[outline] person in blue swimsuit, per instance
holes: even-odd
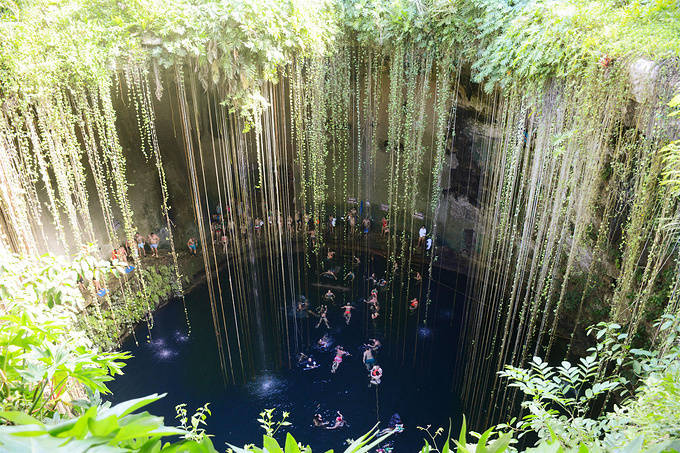
[[[364,350],[363,357],[363,362],[366,367],[367,371],[369,371],[372,369],[376,362],[375,358],[373,354],[373,350],[369,347]]]
[[[191,254],[196,255],[197,253],[197,242],[193,237],[188,239],[187,245],[189,249]]]
[[[151,249],[152,255],[157,258],[158,258],[158,246],[160,241],[160,237],[155,233],[151,233],[148,237],[148,242]]]
[[[144,238],[140,233],[136,233],[134,238],[138,248],[138,251],[145,256],[146,256],[145,249],[145,242]]]

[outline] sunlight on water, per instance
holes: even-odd
[[[247,385],[248,393],[258,398],[268,398],[285,392],[287,386],[286,381],[272,374],[264,374],[256,377],[252,382]]]
[[[178,355],[178,351],[170,348],[167,344],[165,338],[157,338],[149,341],[149,346],[153,352],[155,357],[162,360],[168,360],[173,358]]]
[[[425,326],[421,326],[418,330],[418,336],[422,338],[430,338],[432,335],[432,329],[429,328]]]

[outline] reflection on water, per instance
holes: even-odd
[[[417,333],[418,331],[418,336],[422,338],[430,338],[432,335],[432,329],[429,329],[431,328],[424,326],[422,326],[418,328]]]
[[[163,338],[155,338],[149,342],[145,346],[152,351],[154,357],[160,360],[170,360],[178,355],[178,351],[174,348]]]
[[[243,362],[250,377],[246,383],[225,385],[219,362],[207,291],[201,288],[186,297],[193,334],[188,337],[182,303],[171,303],[156,313],[152,341],[136,347],[131,340],[125,343],[123,349],[132,351],[134,357],[124,369],[125,374],[110,384],[115,402],[150,394],[167,392],[168,396],[155,403],[149,410],[164,416],[167,424],[173,425],[176,404],[185,402],[191,411],[209,401],[212,414],[207,420],[216,448],[222,452],[226,441],[237,446],[260,441],[262,432],[255,420],[264,408],[277,408],[278,418],[283,410],[291,412],[289,431],[301,442],[310,444],[315,451],[341,450],[347,438],[357,438],[369,430],[378,422],[384,428],[394,413],[398,413],[405,424],[406,430],[395,438],[395,452],[417,451],[422,444],[422,433],[416,426],[448,427],[449,419],[453,419],[455,432],[460,416],[451,386],[458,331],[451,321],[462,308],[462,304],[455,304],[457,293],[433,284],[431,314],[426,326],[418,316],[409,315],[405,301],[401,316],[397,306],[393,307],[393,317],[389,318],[389,291],[380,292],[383,317],[375,324],[370,318],[370,312],[363,300],[370,291],[360,269],[356,269],[356,285],[347,291],[337,291],[335,304],[329,303],[328,317],[331,328],[314,328],[319,318],[310,311],[299,317],[295,303],[277,310],[263,310],[264,332],[251,332],[261,337],[274,359],[259,369],[252,369],[247,355],[257,353],[257,345],[250,351],[244,339]],[[374,355],[384,373],[380,387],[369,387],[369,374],[361,359],[368,338],[378,338],[383,345]],[[307,285],[306,289],[294,292],[305,295],[303,300],[313,309],[319,306],[328,287]],[[339,410],[347,421],[347,426],[335,431],[312,426],[312,417],[318,413],[331,424],[335,419]],[[277,315],[291,322],[288,339],[271,334]],[[349,352],[334,375],[330,372],[337,345]],[[319,365],[314,368],[297,367],[296,355],[302,351]],[[349,302],[355,305],[350,324],[346,326],[340,306]],[[236,369],[241,365],[231,332],[231,365]],[[262,299],[274,298],[265,287],[261,292]],[[288,369],[287,344],[291,346],[290,369]],[[142,325],[137,332],[143,337],[145,333]]]
[[[246,387],[248,394],[256,398],[265,400],[268,398],[277,396],[287,390],[286,381],[274,374],[266,373],[255,377],[252,381],[246,385]]]

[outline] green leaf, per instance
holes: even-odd
[[[272,437],[265,435],[263,437],[263,448],[269,453],[284,453],[283,451],[276,440]]]
[[[114,415],[112,415],[99,420],[93,419],[89,419],[89,429],[92,434],[98,437],[104,437],[119,429],[118,418]]]
[[[286,437],[285,448],[285,453],[300,453],[300,450],[297,443],[293,437],[290,433],[287,433]]]
[[[35,425],[39,426],[44,427],[43,423],[37,419],[23,412],[17,411],[7,411],[3,412],[0,412],[0,417],[5,419],[16,425]]]
[[[641,452],[644,440],[644,436],[641,435],[636,438],[627,444],[621,449],[619,451],[622,453],[636,453]]]
[[[463,417],[459,438],[457,444],[460,448],[461,445],[464,446],[466,445],[466,419],[464,414]]]

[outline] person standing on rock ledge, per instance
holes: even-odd
[[[418,247],[423,247],[427,232],[426,228],[423,224],[419,230]]]
[[[144,256],[146,256],[145,247],[145,242],[144,238],[140,233],[136,233],[135,237],[134,238],[138,248]]]
[[[191,254],[196,255],[197,255],[197,244],[196,240],[192,237],[187,241],[187,245],[189,249]]]
[[[158,247],[160,239],[160,238],[157,234],[152,232],[148,237],[148,240],[152,254],[154,257],[158,258]]]

